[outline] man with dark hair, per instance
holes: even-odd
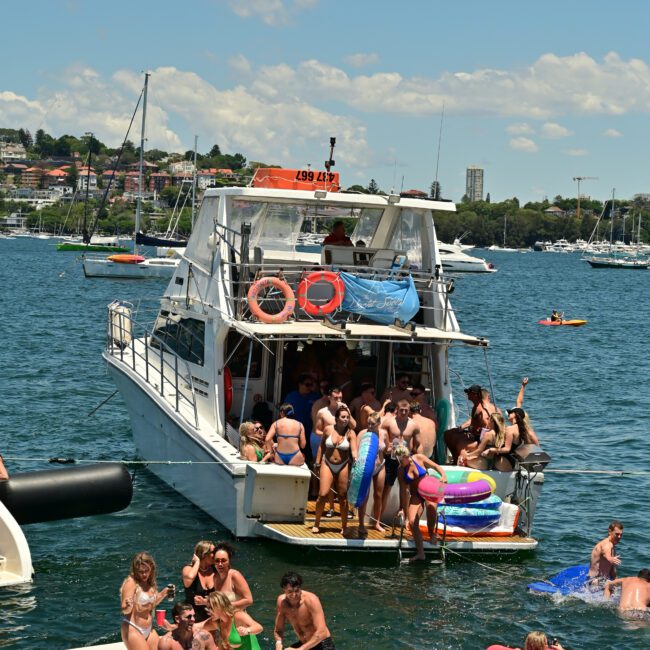
[[[616,577],[616,567],[621,564],[621,559],[617,555],[616,550],[616,546],[621,540],[623,532],[623,523],[617,520],[613,520],[608,527],[608,536],[596,544],[592,551],[590,561],[589,577],[593,579],[592,586],[598,586],[605,580],[614,580]]]
[[[278,598],[276,604],[276,616],[274,632],[276,650],[288,647],[303,650],[335,650],[335,646],[325,620],[324,612],[319,599],[315,594],[302,589],[302,576],[290,570],[282,577],[280,585],[283,592]],[[299,640],[291,646],[284,646],[284,630],[287,619]]]
[[[177,627],[170,633],[162,637],[158,644],[159,650],[216,650],[217,647],[211,634],[201,629],[194,630],[195,614],[192,604],[176,602],[172,610],[172,616],[174,623]]]
[[[636,577],[628,577],[606,582],[604,589],[605,598],[610,599],[612,588],[621,586],[621,593],[618,608],[619,612],[647,612],[650,607],[650,569],[641,569]]]
[[[410,400],[410,377],[408,373],[399,373],[396,377],[396,381],[395,386],[389,387],[385,390],[382,396],[382,401],[389,399],[396,403],[403,399]]]
[[[349,237],[345,234],[345,225],[343,221],[338,220],[333,223],[331,231],[323,241],[323,245],[353,246],[353,243]]]

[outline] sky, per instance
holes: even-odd
[[[522,202],[577,196],[579,176],[581,195],[603,200],[615,192],[619,199],[650,191],[650,4],[644,0],[547,0],[542,3],[486,0],[389,2],[382,0],[131,0],[35,0],[3,4],[3,68],[0,78],[0,127],[43,129],[54,137],[92,133],[113,148],[123,140],[147,70],[150,74],[146,147],[181,152],[193,149],[196,135],[200,154],[218,144],[224,153],[241,153],[249,160],[295,168],[321,169],[329,154],[329,139],[336,136],[335,165],[344,187],[376,181],[382,190],[428,189],[437,177],[444,197],[459,201],[465,192],[465,169],[472,164],[484,168],[484,187],[493,202],[516,197]],[[138,144],[140,131],[135,126],[129,138]]]

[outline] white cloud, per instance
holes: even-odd
[[[575,157],[579,157],[588,155],[588,150],[580,148],[573,148],[571,149],[567,149],[565,152],[567,155]]]
[[[291,2],[284,0],[228,0],[228,4],[233,12],[241,18],[257,18],[261,20],[266,24],[270,26],[284,25],[289,23],[294,15],[298,12],[306,9],[310,9],[315,6],[317,0],[294,0]]]
[[[533,153],[538,151],[538,147],[534,141],[528,138],[522,137],[518,137],[510,140],[510,147],[515,150],[524,152]]]
[[[355,68],[360,68],[371,65],[379,63],[379,56],[375,53],[356,53],[345,57],[345,61]]]
[[[529,124],[525,123],[515,123],[506,127],[506,132],[512,135],[527,135],[534,134],[535,130]]]
[[[557,139],[567,137],[571,135],[571,131],[564,127],[559,124],[550,122],[546,122],[542,127],[541,132],[542,137],[553,139]]]
[[[621,137],[622,133],[618,130],[613,128],[609,128],[604,131],[603,134],[606,137]]]

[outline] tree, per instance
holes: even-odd
[[[22,145],[27,149],[31,148],[33,144],[33,139],[29,130],[21,128],[18,131],[18,136]]]
[[[212,158],[221,155],[221,151],[219,145],[215,144],[213,146],[208,154],[208,157]]]
[[[69,166],[67,175],[66,180],[66,184],[76,189],[78,180],[78,168],[73,164]]]
[[[367,192],[370,194],[378,194],[380,189],[378,185],[375,180],[376,179],[371,179],[369,183],[367,188]]]
[[[53,153],[54,143],[54,139],[42,129],[39,129],[36,133],[35,148],[40,154],[42,156],[49,156]]]

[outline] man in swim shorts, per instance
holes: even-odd
[[[616,552],[616,546],[621,540],[623,532],[623,524],[617,520],[613,520],[608,527],[608,536],[596,544],[591,553],[589,575],[592,586],[604,586],[605,580],[612,580],[616,579],[616,567],[620,565],[621,561]]]
[[[636,577],[630,577],[622,578],[606,582],[604,588],[605,599],[609,599],[613,588],[620,586],[621,590],[620,601],[618,607],[619,612],[634,612],[645,613],[649,611],[650,605],[650,569],[642,569]]]
[[[302,590],[302,577],[297,573],[289,571],[282,577],[280,585],[283,592],[276,600],[276,616],[274,629],[275,645],[276,650],[281,650],[285,648],[297,648],[301,650],[335,650],[335,646],[325,620],[324,612],[319,599],[314,593]],[[284,630],[287,619],[299,640],[291,646],[284,646]]]
[[[452,455],[453,463],[455,465],[462,450],[480,440],[481,430],[490,430],[490,417],[491,413],[496,411],[496,407],[489,401],[489,396],[487,402],[483,399],[483,390],[480,385],[475,384],[464,390],[468,400],[472,402],[472,407],[470,418],[458,427],[444,431],[444,441]]]

